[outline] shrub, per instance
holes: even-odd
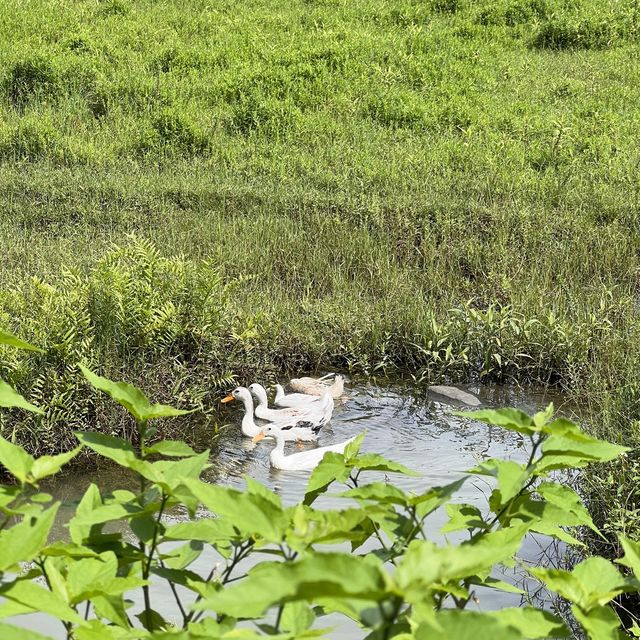
[[[9,69],[8,74],[4,82],[4,88],[7,96],[16,106],[23,106],[34,97],[46,98],[55,96],[59,89],[58,77],[51,62],[46,57],[34,57],[34,58],[18,61]]]
[[[9,132],[7,137],[0,142],[0,157],[7,159],[36,161],[43,158],[64,159],[64,149],[62,137],[49,118],[38,114],[31,114],[23,117]]]
[[[233,109],[230,125],[232,132],[246,135],[255,130],[271,135],[286,135],[290,130],[295,129],[302,118],[302,112],[290,97],[281,99],[265,96],[262,92],[250,91],[240,95]]]
[[[184,112],[174,108],[165,108],[152,118],[150,127],[142,130],[138,144],[138,151],[145,153],[162,152],[160,153],[175,153],[181,155],[204,155],[210,150],[210,143],[207,137]]]
[[[0,565],[6,616],[41,612],[60,622],[68,638],[251,638],[275,636],[288,640],[317,637],[330,630],[310,627],[331,613],[356,623],[366,638],[414,640],[479,636],[517,640],[569,636],[568,626],[556,615],[531,606],[483,612],[466,610],[478,588],[512,591],[514,587],[496,578],[494,570],[513,565],[525,534],[542,533],[569,545],[581,543],[574,536],[576,526],[596,529],[577,492],[556,480],[558,473],[617,458],[625,449],[590,437],[567,419],[553,417],[552,407],[533,416],[509,408],[460,414],[517,432],[528,441],[528,458],[525,463],[488,458],[467,473],[492,483],[488,508],[453,501],[466,476],[446,486],[408,493],[390,483],[386,475],[412,471],[375,453],[360,454],[361,434],[342,454],[328,453],[310,476],[302,502],[286,507],[278,494],[248,477],[246,491],[206,483],[199,479],[209,460],[209,450],[197,454],[185,441],[153,441],[157,420],[187,413],[168,405],[153,404],[133,385],[112,382],[81,366],[86,381],[127,409],[137,426],[130,440],[79,431],[79,446],[59,456],[36,459],[0,435],[0,461],[14,482],[2,487],[0,538],[5,544]],[[640,591],[640,544],[620,538],[625,554],[618,562],[629,570],[627,576],[605,558],[588,557],[571,570],[526,566],[522,569],[570,602],[572,614],[590,640],[619,639],[620,621],[610,603],[618,596]],[[135,489],[106,492],[91,483],[67,524],[71,540],[47,543],[60,504],[38,489],[40,482],[56,473],[84,448],[107,459],[138,481]],[[437,544],[429,538],[428,516],[444,506],[448,517],[442,532],[466,532],[463,542]],[[36,414],[40,410],[4,383],[0,383],[1,406]],[[314,503],[337,482],[346,485],[344,509],[317,509]],[[157,589],[161,586],[176,599],[176,616],[157,608]],[[28,349],[33,347],[1,331],[0,343]],[[208,575],[193,564],[206,551],[212,567]],[[19,628],[0,622],[2,633],[21,638]],[[239,620],[254,622],[258,631],[237,627]],[[185,514],[184,520],[164,517],[169,512]],[[256,561],[248,572],[243,561],[251,556]],[[30,571],[21,573],[15,569],[27,563]],[[133,614],[144,629],[133,627]],[[385,473],[385,483],[375,475]]]
[[[559,16],[552,18],[542,24],[533,41],[535,48],[559,50],[570,49],[599,49],[608,47],[618,38],[614,27],[608,21],[597,21]]]
[[[75,365],[79,360],[90,364],[100,361],[112,371],[128,371],[131,378],[141,374],[147,383],[166,389],[178,384],[185,399],[198,404],[219,385],[229,383],[228,369],[223,369],[217,356],[223,345],[230,355],[244,344],[240,336],[246,327],[241,315],[234,314],[229,306],[230,285],[225,285],[215,269],[206,263],[195,263],[180,258],[164,259],[150,243],[133,239],[129,245],[113,249],[85,275],[68,271],[52,283],[34,279],[22,288],[4,292],[0,298],[0,317],[7,322],[19,320],[21,331],[30,335],[46,349],[44,354],[27,353],[7,358],[2,366],[4,375],[20,387],[31,389],[32,396],[45,410],[36,430],[17,427],[17,440],[35,452],[55,452],[73,442],[73,430],[85,428],[91,421],[110,433],[126,426],[117,422],[87,395],[85,386],[77,378]]]
[[[377,97],[370,101],[366,107],[366,114],[377,123],[390,128],[403,127],[414,129],[421,129],[427,125],[427,117],[425,107],[419,96],[415,92],[395,90]]]

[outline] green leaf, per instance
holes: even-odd
[[[410,504],[416,507],[416,513],[420,518],[424,518],[447,502],[455,492],[461,488],[467,478],[464,477],[447,485],[440,487],[433,487],[424,493],[414,497],[410,498]]]
[[[591,437],[580,431],[570,431],[562,435],[550,435],[542,446],[543,457],[536,463],[536,473],[546,473],[551,470],[570,468],[580,468],[592,462],[606,462],[614,459],[623,453],[629,451],[629,448],[617,445]]]
[[[344,597],[379,601],[387,596],[387,579],[380,563],[371,558],[337,553],[317,553],[296,562],[286,563],[263,563],[250,571],[246,579],[240,584],[225,588],[200,602],[194,608],[211,610],[236,617],[260,617],[270,606],[284,602],[309,601],[324,597]]]
[[[74,516],[70,521],[68,525],[72,541],[78,545],[82,545],[85,541],[93,533],[97,533],[96,528],[93,524],[79,524],[77,519],[80,519],[90,513],[95,509],[103,504],[99,489],[95,484],[91,483],[87,489],[76,509]]]
[[[313,471],[309,479],[303,503],[309,505],[335,481],[344,482],[348,479],[350,472],[350,467],[346,464],[344,455],[333,452],[328,452],[324,456],[321,462]]]
[[[76,623],[82,623],[83,619],[58,596],[27,578],[28,579],[19,579],[11,583],[0,588],[0,596],[14,602],[29,608],[32,611],[39,611],[53,616],[61,620]]]
[[[170,626],[160,613],[152,609],[142,611],[140,614],[136,614],[136,616],[146,630],[151,631],[151,632],[156,631],[168,630]]]
[[[551,589],[576,604],[585,611],[605,605],[618,595],[626,591],[632,590],[633,586],[620,574],[612,563],[600,557],[590,557],[576,565],[572,572],[556,569],[532,568],[528,570],[544,582]]]
[[[40,550],[46,543],[49,532],[52,526],[59,507],[58,502],[49,509],[36,516],[35,515],[27,516],[19,523],[10,528],[0,532],[0,548],[2,552],[0,556],[0,571],[6,571],[20,562],[27,562],[37,556]]]
[[[30,403],[12,387],[4,381],[0,380],[0,407],[11,408],[19,408],[42,415],[45,414],[43,410]]]
[[[631,568],[636,578],[640,580],[640,543],[638,542],[632,541],[622,536],[618,536],[620,542],[625,554],[623,558],[616,560],[616,562],[625,566]]]
[[[417,476],[421,475],[403,465],[387,459],[377,454],[370,453],[358,456],[350,460],[352,467],[362,470],[374,470],[400,473],[411,476]]]
[[[246,474],[244,477],[247,487],[247,491],[252,494],[258,495],[272,503],[279,509],[282,509],[282,503],[280,497],[274,492],[261,483],[255,480]]]
[[[51,636],[45,636],[25,628],[7,624],[5,623],[0,623],[0,637],[4,640],[52,640]]]
[[[75,432],[77,439],[84,445],[102,456],[112,460],[120,465],[131,469],[137,459],[135,451],[131,445],[122,438],[107,435],[94,432]]]
[[[158,454],[173,457],[182,457],[195,456],[196,452],[188,445],[184,441],[165,440],[158,442],[149,447],[145,447],[145,454]]]
[[[517,629],[520,633],[522,638],[534,640],[541,639],[570,637],[571,633],[562,620],[547,611],[543,611],[532,607],[521,607],[505,608],[497,611],[486,614],[500,621],[510,627]]]
[[[513,431],[529,435],[533,434],[541,430],[536,426],[532,418],[524,412],[520,410],[511,408],[501,408],[499,409],[485,409],[474,411],[470,411],[454,412],[454,415],[464,417],[494,425]]]
[[[497,478],[499,493],[495,494],[500,499],[492,501],[492,509],[496,512],[518,494],[524,487],[529,477],[525,466],[509,460],[490,459],[468,472],[472,473],[491,476]]]
[[[123,382],[114,382],[106,378],[97,375],[80,363],[79,368],[90,383],[97,389],[104,392],[130,412],[138,422],[144,422],[151,419],[166,417],[172,417],[191,413],[196,410],[181,410],[166,405],[156,404],[152,405],[143,393],[133,385]]]
[[[573,515],[577,520],[576,524],[585,525],[592,529],[594,532],[599,533],[587,509],[583,504],[579,495],[570,487],[556,483],[545,482],[537,486],[536,491],[544,500],[564,511]]]
[[[288,518],[284,512],[272,502],[259,495],[242,492],[229,488],[213,485],[192,479],[185,479],[184,483],[192,494],[211,512],[229,518],[240,531],[251,536],[258,536],[277,543],[281,541],[289,522]]]
[[[587,633],[590,640],[619,640],[621,636],[618,631],[620,627],[620,620],[613,610],[607,606],[602,606],[594,608],[587,612],[582,611],[578,606],[572,605],[571,610],[576,619],[581,625]]]
[[[81,602],[98,597],[110,598],[140,587],[149,583],[137,576],[117,577],[118,565],[118,559],[113,551],[109,551],[100,554],[98,558],[87,558],[78,560],[70,564],[67,576],[66,584],[69,594],[69,601],[72,606]]]
[[[373,524],[370,518],[373,509],[348,509],[339,511],[329,510],[315,510],[303,505],[298,504],[293,511],[293,527],[289,527],[286,533],[287,544],[293,549],[301,552],[307,549],[310,545],[317,543],[335,543],[348,541],[352,543],[352,549],[356,548],[366,541],[375,531]]]
[[[35,351],[37,352],[44,353],[43,350],[28,343],[5,331],[0,330],[0,344],[3,344],[17,348],[25,350]]]
[[[448,523],[440,529],[444,533],[461,530],[472,530],[477,528],[484,529],[488,528],[488,524],[484,520],[482,514],[478,508],[472,505],[466,504],[458,504],[450,503],[445,506],[450,519]]]
[[[288,603],[284,606],[280,626],[285,631],[290,631],[297,634],[310,628],[315,620],[315,614],[309,605],[301,601],[297,601]]]
[[[436,586],[488,572],[498,563],[511,563],[513,556],[517,552],[528,529],[527,525],[519,525],[484,534],[479,538],[456,546],[448,545],[440,547],[429,541],[423,540],[414,540],[409,545],[397,568],[396,579],[400,588],[404,590],[407,601],[411,603],[421,603],[429,594],[429,590]]]
[[[160,486],[168,495],[176,495],[176,490],[182,485],[184,480],[189,478],[195,480],[199,477],[203,470],[208,467],[209,450],[206,450],[201,453],[191,457],[181,459],[177,461],[171,460],[163,460],[152,463],[145,461],[138,460],[131,464],[131,468],[138,472],[144,477]],[[183,501],[185,497],[179,496]]]
[[[181,546],[172,549],[170,553],[166,553],[162,555],[163,561],[168,568],[178,570],[183,570],[200,557],[204,548],[204,544],[196,539],[194,539]],[[218,553],[224,558],[228,558],[231,554],[231,544],[229,539],[214,545]]]
[[[381,482],[376,483],[372,483],[337,494],[341,497],[351,498],[363,502],[371,501],[383,504],[392,504],[403,505],[407,504],[409,497],[401,490],[393,485]]]
[[[0,436],[0,462],[21,484],[27,482],[27,477],[31,470],[34,463],[34,458],[26,452],[23,448],[8,441]]]
[[[66,464],[78,454],[83,447],[80,446],[68,452],[52,456],[43,456],[35,460],[31,469],[31,476],[37,481],[56,473]]]
[[[354,440],[347,445],[344,452],[344,457],[346,461],[351,461],[351,459],[357,456],[360,450],[362,443],[364,440],[366,433],[362,432],[355,437]]]
[[[522,636],[517,629],[490,615],[471,611],[446,610],[437,612],[430,621],[421,624],[414,633],[415,640],[521,640]]]

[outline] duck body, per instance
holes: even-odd
[[[276,439],[276,446],[270,453],[270,463],[274,468],[289,471],[297,471],[312,470],[320,463],[327,452],[343,453],[348,444],[353,441],[355,437],[349,439],[343,442],[306,451],[285,455],[284,450],[285,439],[282,430],[271,426],[263,428],[260,434],[253,438],[254,443],[266,437],[270,437]]]
[[[303,393],[297,393],[285,394],[284,388],[279,384],[275,384],[276,392],[274,403],[276,407],[283,408],[298,408],[309,407],[313,408],[313,405],[318,403],[320,399],[320,396]]]
[[[249,390],[256,402],[254,413],[257,418],[277,424],[289,425],[293,421],[301,421],[310,423],[315,426],[321,426],[327,423],[331,418],[334,406],[333,398],[327,393],[315,403],[302,407],[292,407],[277,409],[272,409],[268,407],[268,403],[266,391],[262,385],[255,383],[249,386]]]
[[[288,421],[284,420],[277,424],[270,423],[265,426],[258,426],[254,420],[254,405],[251,393],[246,387],[238,387],[228,396],[222,402],[226,403],[235,400],[241,401],[244,406],[245,412],[241,424],[241,432],[247,437],[253,438],[262,432],[263,428],[272,428],[278,431],[282,430],[282,437],[283,441],[304,441],[308,442],[317,440],[319,431],[322,425],[316,425],[310,422],[294,418],[290,418]]]
[[[298,392],[304,394],[316,396],[322,396],[328,392],[332,398],[340,398],[344,392],[344,377],[336,374],[332,383],[325,381],[329,376],[325,376],[318,379],[309,377],[295,378],[290,381],[289,385],[294,392]]]

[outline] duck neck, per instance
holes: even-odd
[[[270,456],[283,457],[284,455],[284,449],[285,441],[281,434],[271,436],[276,440],[276,445],[272,451]]]
[[[258,407],[262,407],[267,408],[268,406],[266,392],[263,388],[258,387],[255,392],[255,397]]]
[[[241,424],[242,432],[248,437],[254,437],[260,430],[256,424],[255,424],[253,416],[254,412],[253,402],[249,397],[243,400],[245,411]]]
[[[276,384],[275,388],[276,390],[275,401],[277,402],[284,398],[284,396],[285,396],[283,387],[279,384]]]

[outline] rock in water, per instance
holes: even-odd
[[[471,406],[477,406],[481,405],[481,401],[476,396],[452,386],[440,385],[429,386],[428,391],[461,403]]]

